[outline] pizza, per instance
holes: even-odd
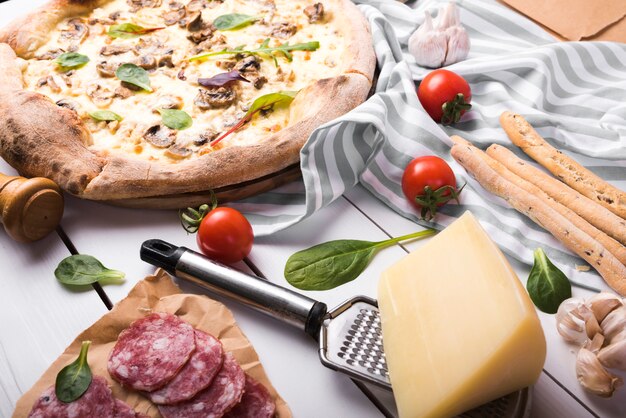
[[[190,202],[185,197],[262,181],[263,186],[249,189],[256,193],[274,182],[264,180],[298,165],[300,149],[315,128],[346,113],[365,100],[371,87],[375,60],[368,24],[353,3],[347,0],[132,0],[55,0],[0,31],[0,155],[23,175],[48,177],[69,193],[84,198],[138,206],[184,206]]]

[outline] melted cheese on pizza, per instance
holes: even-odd
[[[210,142],[234,125],[243,117],[256,97],[283,90],[298,90],[318,79],[337,76],[345,47],[342,35],[329,24],[333,17],[332,2],[323,5],[323,15],[312,16],[315,1],[273,0],[129,0],[114,0],[86,15],[64,19],[50,34],[48,42],[41,46],[24,70],[26,88],[45,94],[60,105],[72,108],[82,117],[92,134],[93,142],[89,148],[100,153],[121,153],[141,158],[173,162],[205,154],[223,146],[258,144],[259,139],[285,128],[289,123],[289,108],[281,107],[258,115],[214,148]],[[267,56],[251,55],[220,55],[201,60],[190,61],[189,57],[199,54],[243,47],[250,49],[257,48],[268,37],[270,46],[318,41],[321,47],[314,51],[294,51],[292,62],[276,53],[276,63]],[[153,91],[134,90],[115,76],[115,70],[123,63],[133,63],[147,70]],[[237,68],[250,83],[239,81],[227,84],[221,93],[198,85],[198,79],[211,77]],[[193,125],[185,130],[172,130],[164,126],[157,108],[173,108],[182,110],[192,117]],[[212,23],[220,16],[236,13],[257,17],[258,21],[236,30],[216,30]],[[130,23],[146,28],[163,28],[131,39],[113,38],[107,34],[111,25]],[[76,52],[89,57],[89,63],[65,73],[53,59],[63,52]],[[88,114],[98,110],[109,110],[121,116],[124,120],[107,122],[94,120]],[[207,98],[204,94],[208,91],[216,93]]]

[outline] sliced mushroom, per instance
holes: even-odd
[[[135,64],[146,70],[150,70],[156,68],[157,64],[157,62],[156,58],[152,55],[144,55],[138,58],[135,62]]]
[[[56,102],[56,105],[60,106],[61,107],[69,109],[75,112],[77,112],[80,107],[78,103],[77,102],[70,99],[61,99]]]
[[[176,10],[185,9],[185,5],[177,1],[170,1],[170,3],[168,5],[169,9],[174,10]]]
[[[204,0],[192,0],[184,7],[186,8],[188,12],[197,12],[207,7],[206,1]]]
[[[98,83],[92,83],[87,86],[86,92],[94,104],[99,107],[105,107],[111,104],[114,96],[114,93],[107,88],[102,86]]]
[[[73,18],[68,21],[68,25],[66,29],[61,31],[60,40],[67,40],[78,41],[78,43],[82,42],[89,33],[89,28],[87,24],[82,20],[78,18]]]
[[[192,54],[199,54],[205,51],[209,51],[214,48],[218,46],[226,45],[226,38],[221,34],[213,33],[211,37],[205,40],[200,42],[197,46],[192,49]]]
[[[186,29],[191,32],[196,32],[202,30],[205,25],[202,19],[202,13],[200,12],[195,12],[193,13],[187,17],[185,25]]]
[[[183,159],[188,157],[192,154],[192,150],[188,148],[176,145],[174,145],[170,147],[163,153],[167,156],[173,159]]]
[[[110,45],[106,45],[102,47],[100,51],[100,55],[107,56],[117,55],[125,53],[130,51],[131,50],[131,46],[126,44],[114,44]]]
[[[156,8],[161,6],[162,0],[127,0],[127,2],[130,7],[130,11],[134,13],[142,8]]]
[[[256,89],[260,89],[266,84],[268,80],[267,77],[263,76],[257,76],[251,80],[253,84],[253,85]]]
[[[92,17],[88,19],[88,24],[91,25],[101,24],[102,25],[111,25],[115,24],[115,20],[108,18],[96,18]]]
[[[222,108],[227,107],[234,103],[237,98],[237,94],[232,86],[225,85],[225,86],[204,89],[200,89],[198,95],[194,98],[194,103],[199,109],[205,110],[215,108]]]
[[[162,125],[154,125],[147,129],[143,136],[145,140],[156,147],[161,148],[166,148],[170,146],[175,142],[176,138],[176,131],[168,128]]]
[[[158,113],[158,109],[181,109],[185,103],[181,97],[172,95],[163,95],[158,99],[156,104],[154,108],[153,107],[153,112]]]
[[[130,89],[123,86],[118,86],[114,91],[114,93],[115,97],[119,97],[120,98],[125,99],[133,95],[133,91]]]
[[[217,138],[218,134],[220,133],[211,129],[208,129],[199,136],[198,138],[193,141],[194,145],[200,146],[212,141]]]
[[[304,9],[304,13],[308,18],[309,23],[314,23],[318,22],[322,20],[324,16],[324,8],[322,3],[316,3],[310,6],[309,6]]]
[[[122,12],[120,11],[117,11],[110,13],[108,17],[112,20],[115,21],[121,16]]]
[[[177,75],[177,78],[183,81],[186,81],[187,79],[186,75],[185,74],[185,70],[184,68],[180,70]]]
[[[196,44],[199,44],[211,38],[215,30],[211,27],[213,26],[208,26],[203,29],[195,32],[191,32],[187,37],[187,39]]]
[[[237,62],[234,69],[239,71],[241,73],[254,73],[259,71],[261,64],[259,59],[255,55],[250,55]]]
[[[119,66],[119,63],[115,63],[104,61],[102,61],[97,64],[96,65],[96,69],[98,73],[101,77],[108,78],[114,77],[116,71]]]
[[[174,67],[173,58],[173,50],[168,50],[170,51],[166,51],[166,54],[160,56],[157,61],[157,66],[160,67],[167,67],[172,68]]]
[[[44,53],[36,55],[35,58],[38,60],[50,60],[55,59],[59,56],[65,52],[65,50],[58,48],[56,49],[50,50]]]
[[[278,38],[286,39],[294,35],[297,31],[297,27],[295,24],[287,22],[275,23],[271,28],[271,36]]]
[[[46,83],[50,88],[53,92],[57,93],[61,91],[61,87],[59,85],[58,81],[60,81],[59,79],[54,76],[48,76],[46,79]]]
[[[169,10],[169,11],[164,12],[162,16],[164,20],[165,25],[169,26],[173,25],[177,23],[184,18],[186,14],[186,10],[184,8],[180,8],[180,9]]]

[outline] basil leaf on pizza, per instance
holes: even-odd
[[[270,47],[269,44],[270,39],[268,38],[263,41],[258,48],[247,50],[242,47],[238,47],[233,49],[226,49],[219,51],[204,53],[190,57],[188,60],[193,61],[221,55],[236,55],[240,54],[259,55],[264,57],[273,59],[277,64],[276,54],[284,56],[290,63],[293,58],[291,51],[315,51],[320,47],[320,43],[318,41],[314,41],[289,45],[288,42],[275,47]]]
[[[197,83],[205,87],[220,87],[224,85],[235,81],[239,81],[250,82],[248,79],[244,78],[238,70],[234,70],[229,72],[221,73],[209,78],[199,78]]]
[[[219,30],[235,30],[240,29],[258,20],[258,17],[237,13],[228,14],[219,16],[212,22],[215,28]]]
[[[183,130],[188,128],[192,126],[193,121],[190,115],[185,112],[181,110],[173,109],[163,109],[157,109],[160,114],[161,114],[163,123],[166,126],[171,129],[179,130]]]
[[[145,28],[141,26],[131,23],[123,23],[110,26],[107,33],[110,37],[114,38],[129,39],[136,38],[145,34],[160,30],[165,28],[163,27],[149,28]]]
[[[142,68],[134,64],[130,63],[126,63],[121,65],[115,72],[117,78],[127,83],[131,84],[149,92],[154,91],[151,87],[148,72]]]
[[[293,100],[299,91],[278,91],[280,92],[270,93],[259,97],[254,101],[249,109],[242,119],[230,129],[211,143],[211,146],[214,146],[228,136],[242,127],[246,123],[250,121],[255,114],[263,110],[268,110],[278,105],[289,105]]]
[[[72,69],[78,68],[84,65],[90,61],[89,57],[85,55],[79,53],[73,52],[67,52],[58,56],[55,60],[55,62],[61,69],[66,71]]]
[[[98,111],[90,112],[89,115],[92,118],[99,121],[120,121],[123,119],[121,116],[114,112],[106,110],[100,110]]]

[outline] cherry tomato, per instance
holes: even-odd
[[[224,264],[231,264],[240,261],[250,253],[252,246],[254,237],[252,227],[246,218],[237,210],[227,207],[219,207],[212,210],[203,218],[197,233],[197,243],[201,251],[210,258]]]
[[[405,196],[416,208],[421,210],[421,215],[423,218],[430,219],[436,214],[436,208],[445,204],[450,200],[458,198],[458,194],[461,190],[456,191],[456,179],[452,170],[444,160],[436,156],[424,156],[416,158],[409,163],[405,169],[402,179],[402,189]]]
[[[423,107],[433,120],[446,124],[458,122],[460,118],[465,112],[471,108],[471,93],[470,86],[464,78],[450,71],[442,69],[438,69],[431,72],[422,80],[417,91],[418,97]]]

